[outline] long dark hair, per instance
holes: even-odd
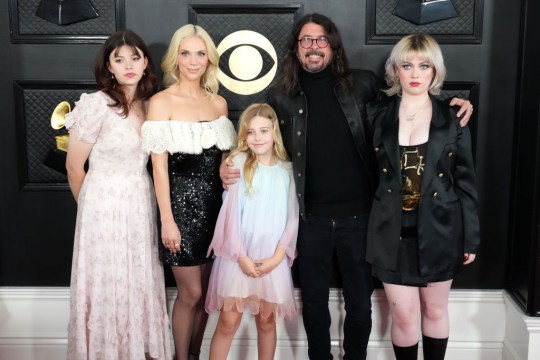
[[[114,108],[118,108],[122,110],[122,116],[128,116],[130,105],[122,88],[112,76],[108,68],[110,54],[113,52],[117,53],[121,47],[125,45],[131,47],[136,54],[138,48],[149,61],[145,70],[145,74],[138,83],[134,98],[130,101],[142,100],[146,100],[154,93],[158,83],[158,78],[148,49],[143,40],[137,34],[130,30],[125,30],[112,33],[99,50],[95,60],[94,69],[95,78],[99,88],[113,100],[113,104],[108,105]]]
[[[298,84],[299,72],[302,68],[297,56],[298,44],[299,35],[303,26],[309,23],[313,23],[323,27],[333,52],[333,57],[330,65],[338,83],[346,90],[352,88],[352,79],[350,74],[348,62],[341,37],[336,25],[326,16],[316,13],[306,15],[296,24],[291,33],[287,46],[287,51],[285,55],[283,66],[283,85],[287,93],[291,94],[293,90]]]

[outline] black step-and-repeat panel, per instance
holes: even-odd
[[[0,4],[0,25],[10,32],[0,35],[0,51],[9,64],[0,68],[2,94],[0,105],[5,112],[0,125],[1,209],[0,286],[69,286],[72,245],[76,208],[62,172],[64,128],[51,126],[50,116],[59,103],[66,101],[72,106],[83,92],[95,91],[91,64],[97,50],[108,34],[119,29],[130,28],[140,34],[150,46],[155,64],[159,64],[173,32],[186,23],[200,24],[211,34],[221,55],[220,92],[228,101],[231,119],[235,120],[246,106],[255,101],[263,101],[268,88],[281,80],[283,54],[292,25],[306,13],[319,12],[331,17],[340,28],[351,67],[371,69],[382,77],[382,66],[393,44],[403,35],[417,31],[428,31],[441,42],[448,71],[443,96],[469,98],[474,105],[475,111],[471,124],[478,178],[483,239],[482,249],[477,261],[457,277],[454,285],[459,288],[504,288],[508,249],[512,166],[513,139],[508,135],[513,129],[516,90],[510,85],[516,83],[517,71],[500,71],[504,68],[514,69],[519,56],[520,15],[504,0],[452,1],[456,13],[425,23],[396,9],[410,1],[395,0],[297,1],[238,1],[231,4],[215,1],[77,0],[80,8],[73,17],[60,18],[54,13],[57,0],[10,0]],[[494,12],[506,13],[505,19],[483,16]],[[334,276],[334,284],[339,287],[339,277]]]

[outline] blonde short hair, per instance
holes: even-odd
[[[409,61],[413,55],[417,55],[432,66],[434,70],[434,76],[429,88],[429,93],[435,95],[439,95],[446,75],[446,70],[441,50],[438,44],[434,38],[428,34],[424,33],[415,33],[403,37],[393,48],[390,55],[385,64],[385,79],[389,87],[385,92],[389,96],[401,93],[402,89],[397,72],[398,68],[405,62]]]
[[[176,31],[173,35],[166,53],[161,64],[164,75],[163,80],[164,85],[168,87],[176,83],[179,79],[178,58],[179,56],[178,51],[183,40],[192,37],[199,37],[206,45],[209,62],[208,66],[201,80],[201,85],[209,94],[214,95],[218,93],[219,84],[217,76],[219,69],[219,54],[213,41],[207,32],[201,26],[189,24],[183,26]]]

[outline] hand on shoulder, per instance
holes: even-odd
[[[449,104],[451,106],[459,106],[460,108],[458,112],[457,111],[457,115],[460,120],[460,124],[462,127],[466,126],[470,119],[472,115],[473,111],[473,106],[469,100],[458,98],[452,98]]]

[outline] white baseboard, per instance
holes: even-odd
[[[503,347],[502,360],[531,360],[540,359],[540,318],[526,316],[511,297],[507,295],[505,301],[507,316],[507,320],[505,324],[505,337]]]
[[[451,331],[446,360],[515,360],[540,359],[540,318],[526,317],[504,291],[483,291],[453,290],[450,295],[449,307]],[[66,350],[67,325],[69,314],[69,288],[22,288],[0,287],[0,360],[55,360],[64,359]],[[373,294],[373,327],[368,349],[368,359],[387,360],[394,359],[389,333],[390,320],[385,295],[380,289]],[[295,321],[288,321],[278,325],[278,344],[276,354],[276,360],[307,359],[307,343],[300,315]],[[246,313],[231,348],[230,359],[246,360],[256,359],[256,334],[253,317]],[[343,303],[340,290],[331,290],[330,299],[330,308],[333,320],[331,330],[332,346],[335,359],[341,359],[342,324],[344,319]],[[206,358],[210,341],[217,319],[216,313],[209,320],[203,343],[202,358]],[[175,289],[168,289],[168,299],[170,307],[175,295]],[[297,302],[301,305],[297,293]]]

